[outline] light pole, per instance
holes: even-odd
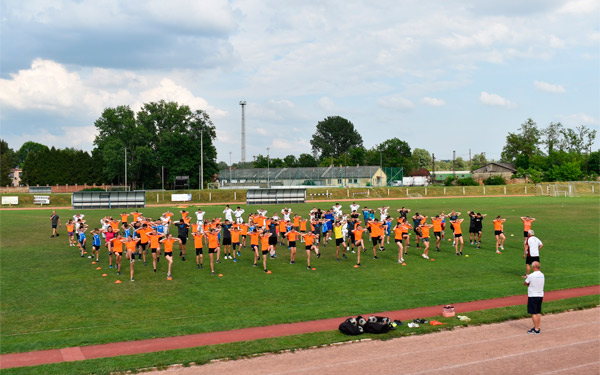
[[[230,183],[230,186],[232,186],[232,152],[229,152],[230,158],[229,168],[230,180],[229,179]]]
[[[200,139],[201,143],[201,160],[199,174],[199,189],[202,190],[203,190],[203,128],[201,128],[201,135]]]
[[[124,159],[124,164],[125,172],[124,176],[125,188],[127,192],[127,150],[125,147],[124,152],[125,152]]]
[[[241,105],[242,109],[242,114],[241,135],[241,163],[245,163],[246,161],[246,152],[245,121],[245,109],[246,101],[240,101],[239,104]]]
[[[267,187],[270,188],[270,175],[269,171],[270,167],[270,149],[271,148],[267,147],[268,157],[267,156],[268,161],[267,170],[267,179],[268,179],[267,183]]]

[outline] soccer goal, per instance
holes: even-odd
[[[570,184],[558,184],[550,185],[550,194],[548,195],[555,197],[575,197],[579,195],[577,195],[576,186],[573,184],[568,183]]]

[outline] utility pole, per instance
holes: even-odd
[[[125,176],[124,175],[125,186],[126,192],[127,190],[127,150],[125,147],[124,152],[125,150],[124,160]]]
[[[230,180],[229,179],[230,183],[230,186],[232,186],[232,152],[229,152],[230,158],[229,168]]]
[[[435,182],[436,181],[435,176],[435,156],[432,152],[432,166],[433,182]]]
[[[469,153],[470,165],[470,170],[473,171],[473,166],[472,162],[471,149],[469,149]]]
[[[242,114],[241,135],[241,163],[245,163],[246,161],[246,147],[245,116],[245,109],[246,101],[240,101],[239,104],[241,105],[242,109]]]
[[[164,192],[164,166],[161,166],[161,183],[162,189]]]
[[[201,129],[201,135],[200,139],[201,147],[201,159],[199,175],[199,189],[202,190],[203,190],[203,184],[204,180],[203,175],[203,156],[204,158],[203,151],[203,126]]]
[[[267,170],[267,187],[270,188],[270,175],[269,171],[270,167],[270,149],[271,148],[267,147],[268,157],[267,156],[268,161]]]
[[[453,154],[453,159],[452,166],[453,174],[453,178],[457,177],[456,176],[455,169],[455,160],[456,156],[455,158],[456,151],[454,149]]]

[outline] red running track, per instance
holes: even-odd
[[[143,340],[58,349],[6,354],[0,356],[0,369],[47,364],[72,361],[137,354],[235,342],[245,341],[325,331],[337,330],[340,322],[346,317],[337,318],[241,329]],[[526,304],[527,298],[526,294],[507,297],[454,304],[455,310],[458,314],[472,311]],[[442,306],[431,306],[411,309],[373,313],[404,321],[440,315],[442,311]],[[544,301],[550,301],[568,298],[600,294],[600,285],[545,292]],[[365,316],[374,315],[366,312]]]

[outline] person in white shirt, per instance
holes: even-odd
[[[203,211],[199,208],[195,213],[197,218],[197,224],[198,224],[202,225],[204,220],[205,212]]]
[[[223,212],[225,215],[225,220],[228,221],[233,221],[232,214],[233,214],[233,210],[231,209],[229,205],[226,205],[226,207],[224,211]]]
[[[339,218],[342,214],[342,206],[338,203],[337,203],[332,207],[333,213],[334,215]]]
[[[535,235],[534,230],[529,230],[528,235],[525,246],[525,250],[523,256],[526,260],[526,273],[525,278],[530,272],[530,267],[532,263],[536,261],[538,262],[540,261],[539,252],[542,248],[543,244]]]
[[[234,215],[236,219],[236,223],[240,224],[244,222],[242,215],[244,214],[245,210],[240,208],[239,205],[234,212]]]
[[[379,207],[380,215],[380,221],[382,221],[382,222],[386,220],[388,216],[388,212],[389,206]]]
[[[542,304],[544,293],[545,276],[540,270],[540,263],[537,261],[533,261],[531,265],[533,272],[529,274],[523,284],[528,287],[528,301],[527,310],[528,314],[531,314],[534,327],[526,332],[530,334],[541,334],[540,327]]]
[[[355,212],[354,211],[358,212],[360,208],[360,205],[356,204],[356,202],[353,202],[350,206],[351,212]]]
[[[285,208],[281,210],[283,220],[286,221],[290,221],[290,217],[292,213],[291,209],[287,208]]]

